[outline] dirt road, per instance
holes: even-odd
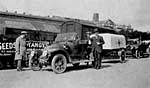
[[[28,69],[22,72],[18,72],[14,69],[1,70],[0,73],[0,88],[150,88],[150,58],[145,58],[143,59],[130,59],[125,63],[122,64],[116,61],[113,61],[108,63],[107,61],[103,63],[102,64],[102,69],[98,70],[96,70],[90,67],[88,67],[85,65],[80,66],[77,70],[77,68],[69,67],[68,68],[66,72],[62,74],[56,74],[47,68],[42,70],[43,71],[32,71]]]

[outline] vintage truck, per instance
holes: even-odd
[[[64,33],[58,34],[53,44],[52,44],[48,46],[43,50],[42,54],[38,60],[36,64],[38,65],[41,69],[43,65],[48,66],[46,65],[50,65],[52,69],[55,73],[62,73],[66,70],[68,62],[69,63],[73,64],[73,66],[77,67],[80,63],[84,63],[93,62],[94,60],[91,56],[90,58],[91,49],[88,44],[88,40],[82,40],[76,32],[70,32],[68,33]],[[121,62],[124,61],[125,61],[125,51],[126,45],[125,38],[123,35],[119,35],[106,33],[102,33],[98,35],[100,35],[103,37],[105,42],[104,47],[103,53],[104,57],[109,57],[107,56],[115,57],[115,58],[119,57]]]
[[[78,34],[74,32],[69,32],[71,33],[66,33],[58,34],[53,44],[52,44],[48,46],[44,48],[46,49],[44,49],[42,54],[37,62],[39,62],[39,64],[36,63],[33,63],[33,66],[35,66],[35,64],[41,68],[44,65],[49,65],[51,66],[53,71],[56,73],[61,73],[65,71],[67,66],[67,63],[71,63],[75,66],[80,66],[78,65],[82,62],[91,62],[94,60],[89,58],[88,59],[88,55],[91,53],[88,53],[87,48],[88,50],[87,40],[81,40],[78,35]],[[35,67],[33,67],[33,71],[35,68]]]
[[[58,73],[63,73],[66,69],[67,68],[67,64],[69,63],[73,64],[73,66],[77,67],[81,63],[86,63],[93,62],[94,60],[92,57],[91,52],[91,48],[88,44],[88,40],[86,34],[87,29],[90,29],[91,31],[92,32],[94,28],[93,26],[87,27],[89,26],[79,24],[78,22],[70,22],[65,24],[63,29],[62,27],[62,31],[59,35],[58,33],[57,36],[52,44],[46,47],[45,48],[42,52],[42,55],[36,60],[35,58],[35,63],[31,63],[33,64],[33,71],[36,66],[40,68],[41,69],[45,64],[45,66],[50,65],[53,71],[54,72],[60,74]],[[119,59],[121,62],[125,61],[125,55],[126,41],[124,36],[110,33],[99,33],[99,35],[103,37],[105,42],[104,46],[103,55],[104,59],[110,57],[112,57],[109,59],[114,59],[112,58]],[[100,32],[103,31],[105,31],[105,29],[98,28]],[[69,26],[69,27],[67,26],[68,24]],[[108,31],[107,29],[106,31]],[[34,57],[34,54],[33,55]]]

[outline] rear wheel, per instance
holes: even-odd
[[[67,65],[67,61],[65,56],[62,54],[56,54],[53,58],[51,64],[53,72],[57,73],[58,74],[63,73],[66,69]]]
[[[120,55],[120,60],[121,62],[125,62],[126,58],[126,55],[125,50],[120,51],[121,54]]]
[[[141,55],[140,56],[140,52],[141,51],[137,50],[135,52],[135,56],[138,60],[139,59]]]

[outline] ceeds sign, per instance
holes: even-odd
[[[15,44],[10,42],[0,42],[0,50],[7,50],[14,49],[15,48]]]
[[[0,42],[0,56],[9,56],[15,53],[15,43],[9,42]],[[44,41],[27,41],[27,46],[26,44],[27,49],[42,49],[49,44],[48,42]]]
[[[9,42],[0,42],[0,56],[9,56],[13,54],[14,52],[15,54],[15,43]]]

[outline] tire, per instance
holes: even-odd
[[[126,54],[124,50],[122,51],[121,52],[120,57],[120,61],[123,62],[125,62],[126,58]]]
[[[135,52],[135,56],[138,60],[140,57],[140,53],[137,49]]]
[[[77,67],[79,67],[80,63],[76,63],[72,65],[76,68]]]
[[[4,67],[4,65],[2,61],[0,61],[0,69],[3,69]]]
[[[32,65],[32,69],[33,71],[37,71],[41,70],[41,68],[40,64],[38,60],[34,60],[36,61],[33,61]]]
[[[9,63],[11,68],[14,68],[15,66],[14,62],[15,64],[15,61],[14,60],[10,60]]]
[[[53,58],[51,64],[53,72],[56,72],[54,73],[59,74],[65,72],[65,71],[67,67],[67,62],[66,57],[62,54],[56,54]]]

